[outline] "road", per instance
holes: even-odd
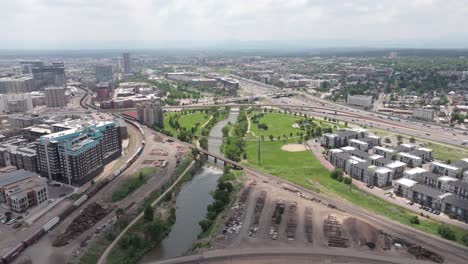
[[[306,263],[310,264],[333,263],[367,263],[372,264],[379,263],[390,264],[388,263],[400,264],[407,263],[416,264],[429,263],[425,261],[409,260],[404,258],[384,256],[358,251],[355,249],[331,248],[327,249],[322,248],[318,249],[309,247],[277,247],[273,248],[255,248],[227,249],[210,251],[199,254],[189,256],[185,256],[166,260],[152,262],[156,264],[200,263],[243,263],[263,263],[292,263],[301,264]]]

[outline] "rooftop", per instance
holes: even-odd
[[[386,167],[393,169],[396,168],[402,167],[407,165],[406,163],[399,161],[393,161],[393,162],[386,165]]]
[[[417,156],[413,155],[409,153],[403,152],[401,152],[396,155],[406,157],[408,158],[417,160],[421,160],[421,158]]]
[[[442,162],[436,161],[434,161],[430,163],[432,164],[432,165],[445,168],[451,170],[458,170],[459,168]]]
[[[415,181],[407,178],[401,178],[395,181],[395,182],[399,184],[403,185],[407,187],[411,187],[419,183]]]
[[[453,177],[447,176],[442,176],[437,179],[440,181],[448,182],[453,181],[458,181],[458,179]]]
[[[462,199],[452,194],[453,195],[446,196],[444,199],[445,202],[451,204],[456,207],[466,209],[464,210],[468,210],[468,204],[467,200]]]
[[[388,148],[387,148],[380,146],[375,146],[374,149],[378,149],[383,151],[386,152],[393,152],[391,153],[395,152],[395,150]]]
[[[392,170],[386,167],[379,167],[374,171],[377,173],[387,173],[392,172]]]
[[[405,173],[411,175],[424,173],[429,171],[425,169],[420,167],[415,167],[417,168],[412,168],[405,171]]]
[[[436,189],[431,188],[422,184],[417,184],[411,187],[412,190],[430,197],[435,198],[445,193],[446,192],[442,192]]]
[[[28,171],[21,169],[22,170],[18,170],[10,172],[0,175],[0,186],[3,186],[11,184],[28,178],[38,176],[36,173]]]
[[[356,149],[356,148],[350,146],[347,146],[340,148],[341,150],[348,151],[352,151]]]

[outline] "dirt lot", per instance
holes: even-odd
[[[299,152],[307,150],[306,146],[303,144],[286,144],[281,147],[282,150],[290,152]]]
[[[262,181],[246,182],[246,188],[250,189],[246,198],[245,213],[242,213],[243,218],[239,220],[243,226],[236,232],[220,232],[210,249],[238,249],[288,247],[296,248],[301,247],[347,250],[366,253],[376,253],[393,257],[409,259],[416,259],[405,248],[396,246],[392,243],[388,244],[385,234],[377,229],[367,222],[352,216],[309,195],[305,196],[297,192],[294,188],[274,182]],[[239,206],[235,206],[230,210],[235,211],[239,210]],[[278,221],[278,211],[283,211],[282,215]],[[230,217],[233,212],[227,213]]]

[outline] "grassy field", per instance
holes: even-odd
[[[263,117],[259,118],[259,123],[264,123],[268,126],[268,130],[259,129],[257,125],[253,123],[251,118],[251,131],[257,136],[265,135],[263,136],[267,137],[270,135],[277,136],[287,135],[288,137],[291,133],[295,134],[302,131],[298,128],[294,128],[291,126],[297,122],[301,117],[295,116],[276,113],[264,113]]]
[[[296,152],[288,152],[281,150],[281,146],[285,143],[281,140],[271,142],[269,141],[261,142],[260,163],[257,158],[258,150],[258,143],[254,142],[247,142],[246,152],[249,164],[253,167],[304,187],[313,190],[332,194],[345,199],[352,203],[393,220],[431,234],[438,235],[437,230],[440,224],[430,219],[422,218],[419,225],[410,224],[410,217],[416,214],[360,190],[354,188],[350,191],[348,185],[330,178],[329,173],[313,155],[310,151]],[[461,238],[465,231],[459,228],[452,227],[456,233],[457,241],[461,244]],[[290,142],[295,142],[291,139]]]
[[[197,128],[201,126],[209,120],[210,116],[207,114],[199,112],[194,112],[196,113],[189,113],[180,116],[179,121],[180,126],[185,128],[189,130],[193,127],[197,127]],[[176,138],[178,134],[178,131],[177,131],[169,125],[169,118],[178,114],[182,114],[178,112],[166,112],[164,118],[164,129],[171,132]],[[197,129],[197,133],[199,133],[201,129]]]
[[[280,113],[274,113],[265,112],[263,117],[259,118],[259,123],[263,123],[268,126],[268,130],[259,129],[257,124],[252,123],[252,116],[260,112],[254,112],[249,115],[251,126],[250,130],[256,136],[263,136],[267,137],[272,134],[274,137],[281,136],[285,135],[289,137],[291,132],[295,137],[297,132],[303,132],[305,131],[298,128],[293,128],[293,124],[295,124],[298,120],[303,119],[303,117]],[[315,119],[314,122],[323,128],[334,127],[344,127],[344,123],[334,123],[326,121],[319,119]]]
[[[308,180],[313,179],[325,178],[329,173],[313,156],[309,151],[297,152],[288,152],[281,150],[281,146],[285,144],[283,140],[270,142],[265,140],[266,141],[260,143],[260,163],[258,160],[258,142],[249,141],[246,146],[247,158],[251,166],[297,184],[317,191],[317,187],[311,184]],[[285,142],[289,143],[297,143],[297,140],[290,139]]]
[[[129,179],[116,190],[112,193],[112,200],[114,201],[118,201],[123,199],[126,197],[145,183],[148,177],[149,176],[157,171],[157,168],[153,167],[144,167],[146,168],[141,168],[139,171],[134,174],[133,174],[131,179]]]
[[[451,146],[423,140],[417,139],[417,142],[421,142],[422,143],[427,147],[433,150],[433,155],[434,159],[441,160],[445,161],[449,159],[452,161],[459,160],[464,158],[468,158],[468,149],[467,149],[460,147]]]

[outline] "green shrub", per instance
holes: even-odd
[[[438,234],[442,236],[444,238],[450,240],[456,240],[455,233],[450,227],[444,224],[443,224],[439,226],[438,230]]]

